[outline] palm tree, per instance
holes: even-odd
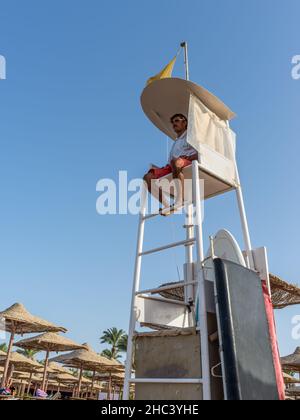
[[[83,375],[84,378],[92,380],[93,376],[93,372],[89,371],[85,371],[84,370]]]
[[[8,349],[6,344],[4,343],[2,344],[0,344],[0,350],[4,352],[7,352]]]
[[[100,339],[101,343],[104,344],[104,343],[108,344],[112,347],[103,351],[102,355],[109,358],[109,359],[118,360],[121,356],[120,352],[121,353],[126,351],[127,345],[127,341],[128,337],[127,336],[123,330],[119,330],[116,328],[111,328],[105,331]]]
[[[70,368],[69,370],[73,376],[78,377],[79,371],[79,370],[74,368]]]
[[[102,351],[101,356],[103,356],[111,360],[114,359],[114,360],[118,360],[122,357],[121,356],[120,354],[114,355],[112,351],[110,349],[106,349]]]
[[[128,340],[128,336],[129,335],[125,334],[121,337],[118,347],[121,352],[125,353],[127,352]]]
[[[26,357],[32,360],[35,360],[36,353],[37,355],[39,352],[38,350],[28,349],[20,349],[16,351],[20,354],[21,354]]]

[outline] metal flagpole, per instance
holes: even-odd
[[[182,41],[181,46],[184,50],[184,54],[185,54],[184,58],[185,62],[185,70],[186,74],[185,74],[187,82],[188,81],[190,80],[189,71],[189,65],[188,50],[188,46],[187,42],[183,42]]]

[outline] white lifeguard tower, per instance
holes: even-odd
[[[186,70],[186,80],[175,78],[168,78],[153,82],[142,92],[141,101],[143,110],[152,123],[161,131],[174,140],[175,138],[170,122],[172,116],[179,113],[187,116],[189,121],[187,141],[199,152],[199,159],[184,169],[185,179],[192,179],[192,201],[188,207],[188,221],[186,225],[186,238],[182,241],[165,245],[155,249],[144,250],[144,224],[159,214],[146,214],[146,201],[143,197],[139,224],[128,342],[128,347],[124,393],[124,400],[129,399],[130,386],[134,383],[137,387],[143,384],[159,385],[196,386],[196,391],[201,388],[199,399],[212,400],[212,365],[210,361],[208,314],[214,303],[213,287],[209,295],[210,266],[209,257],[223,253],[231,247],[231,259],[259,273],[267,282],[269,277],[265,247],[254,251],[252,248],[236,158],[236,136],[230,127],[230,122],[236,115],[222,101],[202,87],[189,81],[188,64]],[[198,354],[200,363],[198,377],[139,377],[132,375],[133,367],[134,339],[138,322],[142,326],[160,330],[160,339],[163,331],[172,336],[172,330],[179,331],[194,328],[200,341]],[[201,198],[207,199],[235,190],[244,240],[244,249],[243,254],[230,234],[223,230],[211,243],[211,254],[205,257],[202,226],[203,220]],[[184,266],[185,279],[180,283],[141,291],[141,266],[143,257],[179,246],[186,247],[186,256]],[[181,286],[184,291],[183,302],[161,296]],[[202,179],[204,183],[203,198],[200,189]],[[186,58],[187,64],[187,47],[184,43]],[[191,389],[191,395],[195,396],[195,392]]]

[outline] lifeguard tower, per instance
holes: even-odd
[[[143,193],[139,224],[131,309],[124,394],[124,400],[129,399],[131,385],[135,385],[137,399],[209,400],[234,398],[229,386],[231,370],[238,376],[238,366],[229,366],[229,360],[240,357],[234,353],[234,345],[224,353],[224,341],[227,335],[235,335],[235,331],[228,332],[227,325],[223,325],[224,317],[231,311],[230,284],[225,292],[222,288],[230,275],[237,280],[236,290],[248,284],[241,293],[247,293],[253,289],[259,294],[252,298],[258,300],[263,311],[263,294],[256,286],[264,280],[268,296],[270,291],[266,248],[252,249],[243,196],[236,159],[236,136],[230,127],[230,122],[236,115],[222,101],[205,89],[189,80],[187,45],[183,44],[185,51],[186,79],[168,78],[156,81],[147,86],[141,95],[141,104],[146,115],[157,128],[171,138],[175,139],[169,117],[179,113],[189,117],[187,141],[199,152],[199,159],[184,169],[184,177],[192,181],[191,203],[187,205],[186,237],[182,241],[164,245],[154,249],[144,250],[144,229],[146,223],[159,214],[146,214],[146,189]],[[244,240],[244,251],[242,251],[230,233],[224,230],[211,239],[211,246],[207,255],[204,249],[202,199],[206,200],[235,190]],[[185,246],[184,279],[180,282],[141,291],[141,267],[143,258],[168,249]],[[277,356],[272,354],[271,341],[269,347],[267,337],[263,337],[270,367],[266,375],[275,399],[278,381],[272,362]],[[256,326],[264,325],[263,330],[268,331],[268,319],[264,310],[259,320],[246,319],[248,323],[254,322]],[[249,372],[255,372],[254,361],[249,361]],[[137,324],[148,329],[145,333],[137,331]],[[240,328],[229,319],[230,328]],[[228,306],[223,308],[228,293]],[[242,337],[240,350],[244,346]],[[228,268],[227,263],[235,265]],[[204,188],[201,194],[201,184]]]

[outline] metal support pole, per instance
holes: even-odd
[[[187,42],[183,42],[182,44],[181,42],[181,46],[184,50],[185,67],[185,73],[186,79],[188,82],[190,78],[189,75],[189,67],[188,50],[188,46]]]
[[[141,268],[143,247],[145,224],[145,220],[147,200],[147,190],[144,184],[141,194],[141,210],[139,220],[138,239],[137,244],[135,266],[134,276],[134,280],[132,292],[131,309],[129,329],[128,340],[127,354],[124,385],[123,400],[129,400],[130,396],[130,382],[132,370],[133,352],[133,337],[135,329],[136,321],[136,300],[137,298],[136,293],[139,291],[140,285]]]
[[[236,193],[239,210],[242,227],[243,234],[245,246],[247,257],[247,261],[246,261],[248,268],[255,270],[255,266],[253,257],[252,252],[252,247],[250,235],[249,228],[245,207],[243,193],[241,185],[239,173],[235,155],[233,148],[231,143],[232,155],[234,159],[235,165],[236,174],[238,185],[236,189]],[[230,125],[228,120],[227,123],[227,127],[230,131]]]
[[[188,204],[186,210],[186,240],[190,240],[194,237],[193,218],[193,205]],[[181,46],[184,50],[185,73],[186,80],[189,81],[190,77],[189,72],[189,65],[188,46],[187,42],[182,42]],[[189,265],[193,263],[193,244],[186,246],[186,264]],[[185,294],[187,299],[189,294],[189,290],[185,287]],[[188,276],[185,280],[189,282],[193,280]],[[191,267],[187,268],[189,275]]]
[[[196,278],[198,282],[198,287],[197,291],[198,295],[198,315],[199,319],[201,351],[202,368],[203,390],[203,400],[211,400],[211,385],[210,370],[209,349],[208,334],[207,311],[204,274],[202,265],[204,258],[203,230],[202,225],[202,217],[201,188],[199,176],[199,164],[197,160],[195,160],[192,165],[193,173],[193,198],[195,209],[195,231],[197,254],[197,259]]]
[[[187,241],[191,241],[191,244],[186,246],[186,250],[185,257],[186,263],[193,263],[193,245],[192,241],[194,238],[193,217],[193,206],[189,204],[188,203],[186,210],[186,239]]]
[[[251,242],[249,228],[246,213],[243,195],[242,188],[240,184],[239,182],[239,186],[236,190],[237,199],[239,210],[241,220],[242,228],[247,256],[247,262],[248,268],[253,269],[255,269],[253,257],[252,252],[252,246]]]

